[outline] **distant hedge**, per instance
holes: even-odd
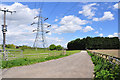
[[[108,38],[110,37],[88,37],[81,39],[79,38],[75,40],[73,40],[69,42],[68,41],[67,48],[70,50],[76,50],[91,49],[119,49],[120,43],[119,39],[117,38],[119,37]]]

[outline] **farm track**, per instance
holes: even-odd
[[[88,55],[86,51],[80,51],[82,52],[78,53],[65,57],[59,59],[53,60],[48,61],[35,64],[31,65],[18,67],[14,67],[9,69],[3,69],[3,72],[2,77],[5,78],[92,78],[93,76],[93,72],[94,66],[89,55]]]

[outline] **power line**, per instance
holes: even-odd
[[[58,1],[51,11],[49,15],[49,18],[51,18],[50,14],[51,15],[52,15],[56,8],[60,3]],[[58,3],[59,3],[59,4],[58,5]]]
[[[41,5],[40,9],[43,10],[44,2],[44,0],[43,1]]]
[[[6,42],[5,44],[6,40],[6,34],[7,30],[6,19],[6,13],[8,12],[12,14],[13,12],[17,12],[15,11],[11,11],[5,8],[4,9],[0,9],[0,11],[4,12],[4,25],[2,25],[3,38],[3,53],[4,51],[3,55],[3,59],[6,60],[6,51],[5,46]]]
[[[71,10],[75,8],[75,5],[76,7],[78,3],[75,3],[73,6],[62,15],[63,16],[70,12]]]
[[[75,3],[72,7],[65,12],[61,17],[65,16],[67,14],[73,9],[76,7],[74,6],[78,6],[76,5],[80,3]],[[53,24],[56,23],[55,21]],[[72,19],[71,18],[71,20],[72,20]]]

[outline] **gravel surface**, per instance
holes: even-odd
[[[90,57],[87,53],[86,51],[80,51],[82,52],[78,53],[65,57],[59,59],[53,60],[48,61],[35,64],[31,65],[18,67],[14,67],[9,69],[3,69],[3,78],[92,78],[93,76],[94,65],[93,64]]]

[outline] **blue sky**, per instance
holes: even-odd
[[[53,25],[49,28],[47,29],[51,31],[49,34],[46,34],[46,41],[47,45],[54,44],[59,45],[59,44],[65,47],[68,42],[77,38],[83,38],[89,36],[94,37],[98,36],[105,37],[116,37],[118,34],[118,3],[116,2],[21,2],[17,3],[11,2],[4,2],[6,3],[1,3],[1,8],[6,7],[12,10],[16,10],[18,12],[10,16],[10,14],[7,14],[8,30],[7,35],[8,33],[7,40],[7,44],[9,44],[13,43],[17,45],[27,45],[32,46],[34,41],[35,35],[35,33],[32,33],[32,30],[36,28],[36,25],[32,26],[30,25],[33,21],[37,21],[33,19],[33,17],[38,15],[38,9],[41,8],[42,8],[42,16],[44,17],[48,17],[48,21],[47,19],[44,23],[50,24]],[[2,13],[0,13],[1,15],[1,23],[2,21]],[[38,45],[41,46],[41,44]]]

